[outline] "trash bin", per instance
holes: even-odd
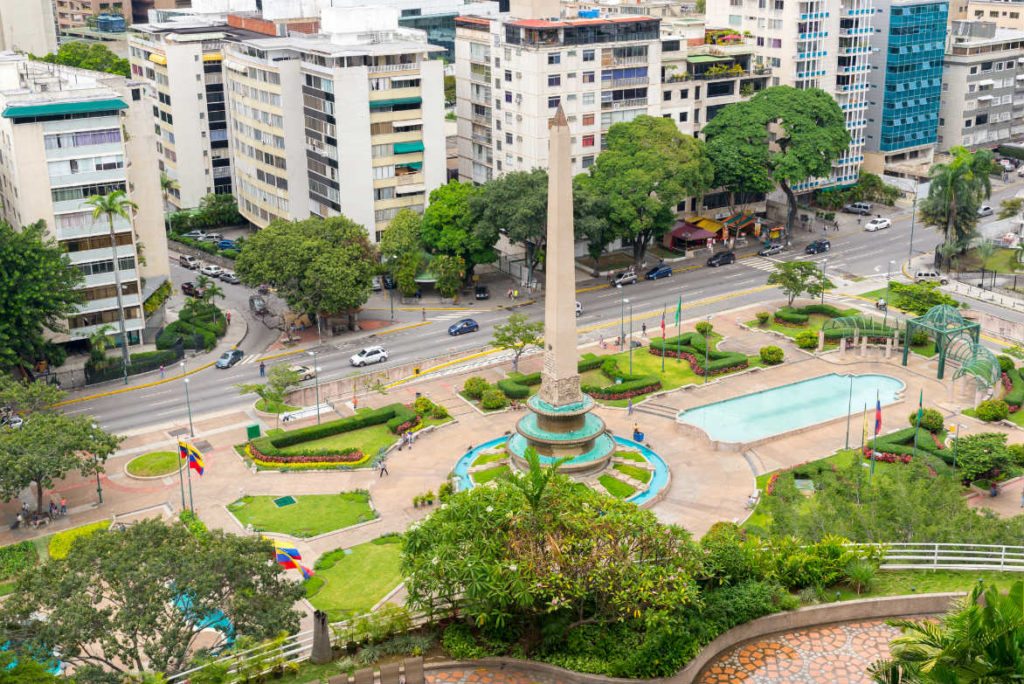
[[[246,430],[247,440],[251,440],[256,439],[260,437],[260,426],[257,424],[253,424],[247,426]]]
[[[420,374],[420,368],[418,367],[414,367],[413,371],[414,373],[414,375],[416,375]]]

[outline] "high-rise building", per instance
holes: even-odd
[[[132,0],[54,0],[58,33],[62,33],[65,30],[89,25],[93,23],[102,15],[122,15],[127,23],[132,22]]]
[[[52,0],[10,0],[5,2],[0,10],[0,51],[11,51],[44,55],[56,51],[57,47],[56,27]]]
[[[990,147],[1024,134],[1024,31],[1000,28],[993,22],[954,21],[951,25],[944,62],[938,141],[938,149],[943,152],[957,145],[973,149],[983,146]]]
[[[873,22],[877,38],[870,59],[871,64],[868,115],[865,146],[865,170],[878,174],[906,163],[917,165],[931,163],[937,139],[949,0],[875,0],[875,12]]]
[[[320,35],[248,38],[225,44],[224,60],[233,168],[233,190],[242,214],[261,228],[276,218],[294,219],[342,214],[365,226],[374,240],[401,209],[423,212],[430,191],[446,181],[446,155],[442,61],[430,58],[443,49],[429,45],[424,31],[398,27],[399,10],[388,7],[327,8],[322,10]]]
[[[856,182],[864,155],[869,65],[872,32],[873,0],[841,0],[834,2],[818,0],[708,0],[707,5],[708,29],[731,30],[755,46],[762,65],[771,68],[773,73],[772,85],[787,85],[799,88],[820,88],[834,97],[844,113],[852,144],[834,165],[831,178],[812,179],[793,188],[798,191],[833,185],[849,185]]]
[[[55,337],[58,342],[86,338],[106,324],[113,327],[115,338],[120,340],[117,278],[121,286],[121,300],[129,345],[139,344],[145,324],[143,302],[169,278],[169,265],[163,224],[152,120],[142,90],[144,86],[117,76],[31,61],[22,56],[4,52],[0,57],[0,213],[12,226],[20,227],[42,220],[85,277],[81,288],[85,300],[78,313],[67,321],[67,331]],[[115,248],[112,244],[107,218],[94,219],[87,198],[123,189],[139,208],[131,219],[114,218]]]
[[[1018,30],[1024,30],[1024,0],[954,0],[950,15],[950,20],[962,20],[985,21],[994,23],[1000,28],[1008,28]]]

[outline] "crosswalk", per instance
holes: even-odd
[[[787,261],[807,261],[820,265],[824,261],[828,261],[827,267],[832,268],[841,268],[845,264],[829,259],[829,255],[826,253],[815,255],[798,255],[790,259],[781,259],[777,258],[756,256],[742,259],[737,263],[759,270],[770,273],[775,271],[778,264]]]
[[[436,316],[431,316],[428,320],[435,321],[440,321],[457,320],[469,317],[467,311],[455,311],[453,312],[443,313]]]

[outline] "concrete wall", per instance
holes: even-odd
[[[53,11],[53,3],[49,0],[5,0],[0,11],[0,50],[9,50],[43,55],[57,50],[57,41]]]

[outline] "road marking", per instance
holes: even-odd
[[[388,335],[412,329],[431,324],[430,321],[424,321],[393,328],[386,329],[375,333],[376,336],[381,336]]]
[[[576,294],[584,293],[598,290],[603,289],[607,289],[610,287],[610,283],[605,283],[607,284],[603,284],[579,288],[575,290]]]

